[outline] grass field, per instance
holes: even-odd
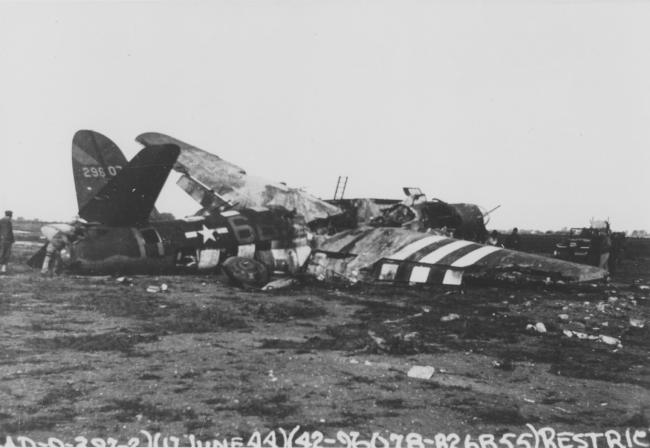
[[[2,326],[0,348],[0,437],[24,435],[40,441],[52,435],[70,441],[76,436],[113,437],[124,442],[144,430],[179,436],[190,433],[203,440],[297,426],[335,436],[338,431],[416,433],[432,436],[438,432],[502,433],[525,430],[525,423],[575,431],[650,426],[650,291],[642,287],[650,282],[650,258],[625,260],[621,275],[612,286],[556,289],[525,287],[412,288],[301,284],[291,289],[268,293],[239,290],[211,276],[134,277],[130,285],[109,277],[42,277],[22,264],[39,244],[27,242],[15,245],[15,260],[10,275],[0,277],[0,311]],[[406,373],[414,366],[432,366],[436,372],[428,379],[411,378]],[[607,338],[589,340],[566,336],[565,329],[595,337],[608,336],[621,342],[610,346]],[[169,284],[167,293],[146,293],[147,285]],[[546,333],[526,328],[543,322]]]

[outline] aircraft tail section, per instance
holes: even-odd
[[[79,213],[80,217],[89,222],[96,222],[111,226],[128,226],[146,222],[152,210],[160,192],[180,152],[179,146],[170,144],[146,146],[80,208]]]
[[[89,130],[80,130],[74,134],[72,145],[72,163],[79,211],[113,178],[128,164],[124,155],[117,145],[107,137],[97,132]]]

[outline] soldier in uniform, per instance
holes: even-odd
[[[41,275],[52,275],[58,272],[61,268],[62,263],[61,256],[61,251],[79,238],[81,234],[82,228],[73,225],[65,224],[51,224],[43,227],[42,232],[48,240],[48,244],[46,248],[46,252],[41,271]]]
[[[7,209],[4,217],[0,219],[0,273],[6,273],[7,267],[11,252],[11,247],[15,240],[14,239],[13,230],[11,220],[13,212]]]
[[[610,235],[609,228],[600,232],[600,250],[599,267],[602,269],[608,270],[609,265],[608,264],[612,243]]]
[[[518,228],[515,227],[512,231],[511,234],[506,237],[504,244],[505,248],[515,250],[521,250],[521,243],[520,238],[518,232]]]

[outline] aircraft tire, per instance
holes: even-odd
[[[233,256],[225,260],[222,266],[223,270],[233,283],[241,286],[256,287],[260,287],[268,283],[270,278],[268,270],[264,264],[251,258]]]

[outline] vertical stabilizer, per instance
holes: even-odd
[[[72,164],[79,210],[83,209],[86,204],[113,178],[127,165],[127,161],[123,153],[115,143],[105,136],[97,132],[89,130],[80,130],[74,134],[72,145]]]

